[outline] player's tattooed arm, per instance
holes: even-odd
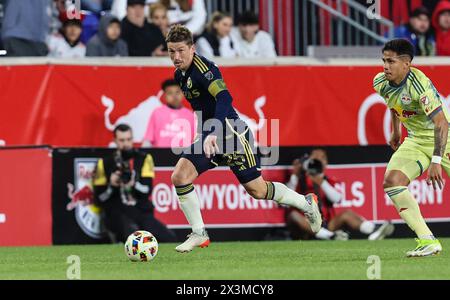
[[[435,126],[434,134],[435,142],[433,156],[443,157],[444,155],[447,143],[449,125],[445,115],[442,110],[441,110],[432,117],[432,120]],[[428,171],[428,175],[426,180],[429,185],[432,184],[435,190],[438,188],[442,190],[444,183],[442,176],[442,169],[440,163],[431,163]]]
[[[433,155],[443,157],[445,152],[446,147],[448,138],[448,132],[449,128],[448,121],[445,116],[445,114],[441,111],[435,115],[432,120],[435,126],[434,132],[434,136],[435,142]]]

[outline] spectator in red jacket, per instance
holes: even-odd
[[[436,33],[436,41],[437,55],[444,56],[450,56],[450,1],[441,1],[437,5],[433,14],[432,20]]]

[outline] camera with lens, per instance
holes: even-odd
[[[116,152],[114,157],[117,168],[116,170],[120,171],[121,174],[120,177],[121,182],[125,184],[129,183],[132,179],[133,175],[133,171],[131,167],[130,160],[135,156],[136,152],[136,150],[132,149],[128,150],[119,150]]]
[[[308,156],[310,155],[305,155],[304,157],[300,159],[303,170],[308,174],[313,176],[317,175],[322,174],[324,170],[323,165],[321,161],[317,159],[312,159]]]

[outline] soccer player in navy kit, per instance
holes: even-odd
[[[195,53],[192,34],[184,25],[174,25],[166,37],[169,55],[176,69],[175,74],[175,79],[180,85],[185,96],[198,116],[199,122],[199,132],[196,139],[190,148],[186,149],[177,163],[171,178],[179,198],[180,206],[192,228],[192,232],[184,243],[176,247],[177,252],[187,252],[192,251],[194,247],[206,247],[210,243],[201,214],[200,203],[192,182],[202,173],[217,166],[221,163],[228,165],[239,181],[253,198],[260,199],[274,200],[281,204],[292,206],[297,208],[304,212],[307,217],[313,232],[318,232],[321,226],[322,220],[317,204],[317,197],[313,193],[303,196],[288,188],[282,183],[265,181],[261,176],[260,161],[254,148],[253,137],[251,132],[244,121],[240,120],[232,104],[232,97],[227,89],[217,65]]]

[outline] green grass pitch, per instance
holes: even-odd
[[[122,245],[63,246],[41,247],[0,247],[0,279],[67,279],[66,274],[68,268],[67,257],[71,255],[80,256],[81,279],[239,279],[367,279],[367,270],[371,265],[366,261],[371,254],[379,256],[381,263],[381,279],[450,279],[450,238],[441,240],[444,250],[440,255],[426,258],[405,258],[405,252],[415,247],[415,242],[411,239],[391,239],[380,241],[353,240],[349,241],[287,241],[265,242],[213,242],[210,247],[183,254],[178,253],[174,250],[175,244],[160,244],[158,256],[152,261],[147,263],[134,263],[127,260]]]

